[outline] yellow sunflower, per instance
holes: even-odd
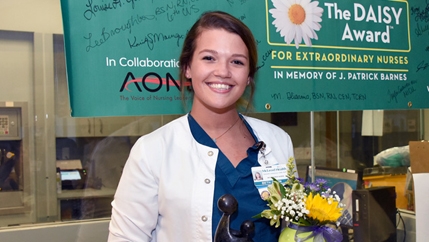
[[[337,221],[342,214],[342,209],[339,205],[339,202],[332,198],[325,198],[318,194],[314,195],[311,193],[307,196],[306,205],[306,209],[310,211],[307,217],[311,218],[320,222],[320,223],[333,222]]]

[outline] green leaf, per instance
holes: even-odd
[[[275,187],[280,193],[283,199],[284,196],[285,197],[286,192],[285,188],[278,180],[273,177],[272,176],[273,182],[273,184]]]

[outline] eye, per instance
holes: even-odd
[[[215,59],[211,56],[203,56],[203,58],[201,59],[211,61]]]
[[[232,63],[238,65],[244,65],[244,62],[243,62],[239,60],[233,60]]]

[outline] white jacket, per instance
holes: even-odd
[[[192,136],[188,122],[187,115],[177,119],[147,135],[141,137],[132,148],[114,198],[108,241],[144,241],[175,242],[212,241],[212,207],[214,190],[215,168],[219,150],[199,144]],[[259,141],[266,142],[265,159],[259,151],[259,163],[263,166],[286,163],[290,157],[293,157],[293,147],[289,135],[280,128],[267,122],[249,117],[244,117],[252,128]]]

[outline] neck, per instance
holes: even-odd
[[[206,132],[209,131],[215,131],[220,130],[220,131],[228,129],[232,125],[236,122],[239,117],[238,111],[234,109],[219,113],[217,112],[212,112],[208,110],[206,110],[203,112],[199,110],[192,109],[191,111],[191,115]]]
[[[195,113],[191,111],[191,114],[196,121],[213,140],[216,143],[219,139],[223,139],[227,136],[234,132],[236,129],[240,127],[240,117],[237,111],[235,109],[234,112],[218,115],[200,115],[199,113]]]

